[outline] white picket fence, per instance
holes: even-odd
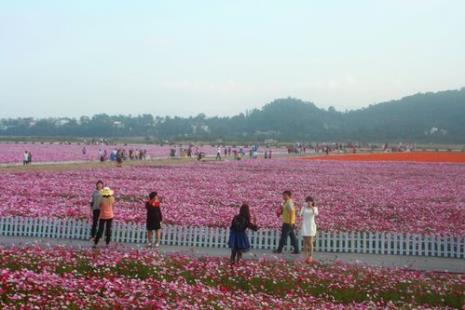
[[[371,232],[319,232],[316,241],[316,250],[322,252],[357,253],[428,256],[459,258],[465,258],[465,237],[449,236],[426,236],[418,234]],[[61,219],[10,217],[0,218],[0,236],[87,240],[90,235],[90,221],[79,219]],[[164,225],[162,232],[162,244],[175,246],[223,248],[228,247],[229,229],[225,228],[203,227],[190,227],[174,225]],[[124,243],[144,243],[146,239],[145,225],[141,224],[113,222],[112,241]],[[271,250],[276,248],[279,240],[280,231],[272,229],[261,229],[256,232],[249,231],[249,236],[252,248],[256,249]]]

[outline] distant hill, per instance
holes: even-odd
[[[460,90],[445,91],[434,93],[426,93],[418,94],[406,97],[399,100],[372,105],[367,108],[350,112],[345,115],[347,122],[347,129],[353,137],[365,131],[365,139],[407,140],[418,141],[454,142],[461,143],[465,143],[465,87]]]
[[[281,141],[336,141],[391,142],[398,141],[411,142],[456,143],[461,144],[465,143],[465,89],[417,94],[393,101],[376,104],[362,109],[342,113],[332,108],[327,110],[318,108],[315,104],[292,98],[277,99],[262,108],[230,117],[207,117],[203,114],[187,118],[145,115],[137,116],[112,116],[101,114],[92,117],[35,119],[27,118],[0,120],[0,135],[5,136],[119,137],[145,137],[152,140],[211,140],[260,141],[266,139],[273,139]]]

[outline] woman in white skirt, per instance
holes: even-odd
[[[300,216],[302,217],[301,232],[303,237],[304,243],[304,252],[306,256],[305,263],[312,263],[313,259],[313,248],[314,240],[316,235],[317,229],[315,221],[315,218],[318,214],[318,209],[315,205],[315,201],[312,197],[308,196],[305,201],[301,210],[300,211]]]

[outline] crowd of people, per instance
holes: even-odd
[[[318,214],[318,210],[313,197],[308,196],[298,212],[298,205],[293,201],[291,191],[286,190],[282,194],[283,202],[276,211],[276,215],[282,219],[281,234],[278,247],[273,252],[277,254],[281,254],[288,238],[290,238],[293,254],[300,254],[299,245],[296,235],[296,230],[298,221],[297,218],[300,217],[300,232],[303,238],[303,250],[305,254],[305,262],[309,263],[313,263],[313,252],[315,237],[317,232],[317,228],[315,218]],[[113,210],[115,202],[114,193],[109,187],[105,187],[103,181],[97,181],[95,190],[92,194],[90,203],[90,207],[92,215],[91,238],[95,249],[105,232],[105,242],[107,246],[111,243],[112,226],[114,215]],[[251,216],[249,204],[243,203],[240,208],[238,214],[234,216],[231,222],[228,244],[231,251],[230,261],[232,265],[239,263],[243,253],[249,251],[251,247],[247,233],[248,229],[256,231],[259,229],[255,217]],[[156,192],[154,191],[149,193],[148,198],[145,203],[146,215],[146,229],[147,247],[159,247],[161,240],[161,224],[163,220],[161,205],[164,199]]]
[[[107,149],[99,149],[98,157],[101,162],[108,160],[114,161],[121,165],[123,161],[132,160],[144,160],[148,158],[147,151],[146,149],[131,149],[127,150],[124,148],[120,148],[118,149],[113,149],[108,157]],[[85,147],[83,147],[83,152],[84,154]]]
[[[206,157],[205,152],[202,152],[198,146],[190,145],[186,147],[181,146],[170,148],[169,157],[172,158],[192,158],[194,157],[200,160]],[[220,161],[226,158],[231,158],[237,160],[241,160],[246,154],[244,147],[218,145],[216,148],[216,154],[215,159]],[[254,159],[258,158],[258,146],[255,145],[250,147],[249,152],[249,158]],[[272,153],[268,148],[265,152],[265,159],[271,159]]]
[[[224,155],[224,158],[231,158],[231,157],[236,160],[241,160],[246,154],[244,148],[245,147],[239,147],[239,149],[238,149],[234,147],[227,147],[217,146],[216,160],[222,160]],[[257,159],[258,157],[258,148],[260,148],[256,145],[252,145],[248,151],[249,157],[251,159]],[[272,150],[270,149],[266,149],[264,154],[264,158],[267,159],[271,159],[272,157]]]

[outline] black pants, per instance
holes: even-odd
[[[231,260],[230,258],[231,264],[233,264],[237,262],[239,262],[242,257],[242,252],[241,250],[237,250],[231,249]]]
[[[299,252],[299,248],[297,239],[293,228],[291,224],[283,224],[282,227],[281,237],[279,243],[278,249],[277,250],[278,252],[282,252],[284,246],[287,242],[287,239],[289,235],[291,239],[291,244],[294,248],[294,253],[298,253]]]
[[[96,235],[98,223],[100,212],[100,210],[93,210],[92,226],[91,231],[91,238],[94,238]]]
[[[99,222],[97,234],[95,241],[95,245],[97,245],[103,234],[104,228],[105,226],[105,231],[106,241],[105,239],[107,246],[110,242],[111,238],[112,219],[99,219]]]

